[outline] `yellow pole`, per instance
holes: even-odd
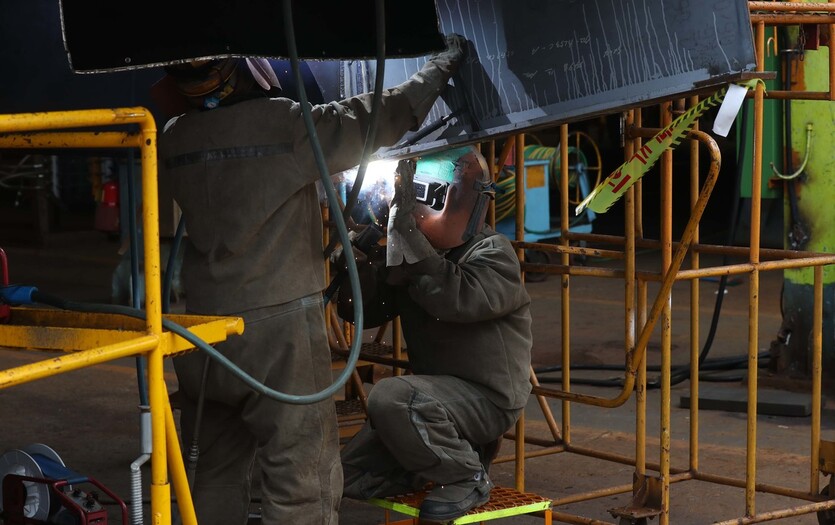
[[[699,439],[698,433],[699,423],[699,367],[700,345],[699,304],[700,300],[698,278],[690,281],[690,366],[691,370],[690,379],[690,431],[689,442],[690,470],[698,470],[698,461]],[[690,140],[690,201],[691,213],[695,208],[699,192],[699,144],[697,140]],[[696,269],[700,267],[700,256],[698,251],[694,250],[691,254],[691,268]],[[693,239],[694,245],[699,243],[699,230],[697,225]],[[697,105],[699,101],[698,96],[694,96],[689,99],[691,107]],[[694,130],[698,130],[698,120],[694,125]]]
[[[143,228],[146,298],[145,296],[146,324],[148,332],[152,334],[162,334],[161,273],[159,247],[158,188],[157,173],[157,142],[156,127],[150,112],[140,124],[142,141],[140,146],[142,165]],[[166,442],[165,408],[167,403],[163,364],[164,350],[162,343],[149,353],[147,369],[153,446],[151,464],[151,515],[153,524],[167,525],[171,524],[170,488],[168,477]]]
[[[661,322],[661,349],[660,444],[661,509],[659,525],[669,525],[669,490],[671,434],[671,411],[670,406],[671,388],[670,384],[671,362],[671,303],[672,291],[670,287],[665,293]],[[672,152],[668,150],[662,154],[661,163],[661,214],[662,218],[661,233],[661,273],[665,274],[679,270],[672,267]],[[661,105],[662,128],[668,126],[672,121],[672,110],[670,102]]]
[[[635,243],[636,225],[635,190],[634,186],[627,191],[625,198],[624,225],[625,244],[624,251],[624,317],[625,347],[627,355],[634,353],[634,348],[636,336],[635,279],[636,261]],[[646,377],[641,377],[640,370],[645,370],[642,359],[642,364],[636,372],[638,377],[635,387],[636,416],[635,421],[635,465],[636,473],[640,476],[645,474],[646,454],[645,448],[646,412],[646,398],[645,383],[640,381]],[[636,149],[641,147],[641,138],[634,138],[625,140],[624,156],[626,161],[633,156]],[[628,111],[626,115],[625,126],[627,130],[635,124],[636,111]],[[638,490],[636,485],[632,490]]]
[[[758,298],[759,288],[759,271],[756,266],[749,275],[748,372],[746,463],[746,487],[745,491],[746,507],[746,516],[755,515],[757,424],[758,345],[757,327],[759,312]],[[763,89],[762,85],[758,83],[754,96],[754,114],[753,137],[754,147],[752,163],[752,189],[750,243],[749,262],[755,264],[759,262],[761,197],[761,177],[757,176],[762,172]],[[757,71],[763,71],[764,61],[765,24],[761,22],[756,25]]]
[[[820,470],[819,466],[820,446],[821,402],[822,358],[822,326],[823,304],[823,266],[814,266],[814,275],[813,339],[812,344],[813,357],[812,370],[812,398],[811,421],[811,439],[810,462],[811,473],[810,480],[810,494],[816,494],[820,491],[819,482]]]
[[[166,402],[165,411],[167,453],[170,466],[172,481],[180,515],[183,525],[197,525],[197,520],[186,472],[184,465],[176,426],[170,404]],[[166,400],[167,402],[167,389],[166,391]]]
[[[516,240],[524,241],[525,182],[524,147],[525,139],[523,133],[515,136],[515,170],[516,176],[515,180],[516,194]],[[516,436],[515,448],[516,460],[515,477],[516,481],[515,486],[518,491],[523,492],[525,484],[525,419],[523,413],[516,424]],[[517,252],[520,262],[524,262],[524,250],[519,248]]]

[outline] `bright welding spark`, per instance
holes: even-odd
[[[387,220],[389,203],[394,194],[394,180],[397,161],[388,160],[386,161],[374,161],[368,164],[355,207],[356,212],[351,214],[357,222],[362,224],[372,222],[384,227]],[[358,172],[358,166],[337,174],[334,178],[334,184],[345,184],[345,198],[352,191]]]
[[[384,200],[388,204],[394,193],[394,184],[395,172],[397,165],[397,161],[391,160],[371,161],[367,166],[362,186],[358,198],[365,201],[380,200]],[[348,192],[352,189],[358,173],[358,167],[354,167],[335,175],[345,181]]]

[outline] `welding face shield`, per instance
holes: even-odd
[[[417,158],[414,180],[416,202],[413,214],[418,228],[424,234],[435,249],[442,250],[450,249],[463,244],[483,228],[489,202],[495,193],[486,161],[474,146],[466,146]],[[389,203],[394,193],[394,177],[398,161],[374,161],[368,165],[363,185],[350,217],[358,224],[375,224],[380,227],[385,227],[388,221]],[[354,168],[338,175],[334,183],[343,188],[343,201],[352,188],[358,171]]]
[[[494,198],[495,193],[486,161],[475,146],[467,146],[420,157],[417,161],[414,179],[417,202],[414,212],[417,227],[427,238],[434,249],[445,250],[460,246],[482,230],[490,200]]]

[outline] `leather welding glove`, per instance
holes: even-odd
[[[454,75],[460,67],[460,63],[468,47],[468,40],[464,37],[454,33],[445,36],[446,45],[446,49],[434,55],[430,58],[438,67],[449,75]]]
[[[416,195],[414,187],[415,162],[411,160],[400,160],[396,171],[394,195],[390,203],[387,237],[387,266],[398,266],[405,262],[412,264],[436,255],[435,250],[423,234],[418,230],[413,213],[416,202]]]
[[[463,36],[455,34],[446,35],[447,49],[431,56],[421,69],[411,79],[417,83],[432,86],[432,89],[413,89],[406,92],[413,113],[417,119],[414,125],[418,126],[434,104],[441,92],[446,88],[449,78],[457,72],[470,44]]]

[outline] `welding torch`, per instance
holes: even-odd
[[[369,251],[384,235],[382,228],[373,222],[366,226],[351,242],[351,248],[355,247],[363,253],[367,255]],[[327,305],[332,297],[337,291],[348,274],[348,270],[343,268],[339,270],[323,293],[324,304]],[[343,248],[342,257],[347,257],[346,252],[347,250]],[[351,256],[353,254],[351,249]]]

